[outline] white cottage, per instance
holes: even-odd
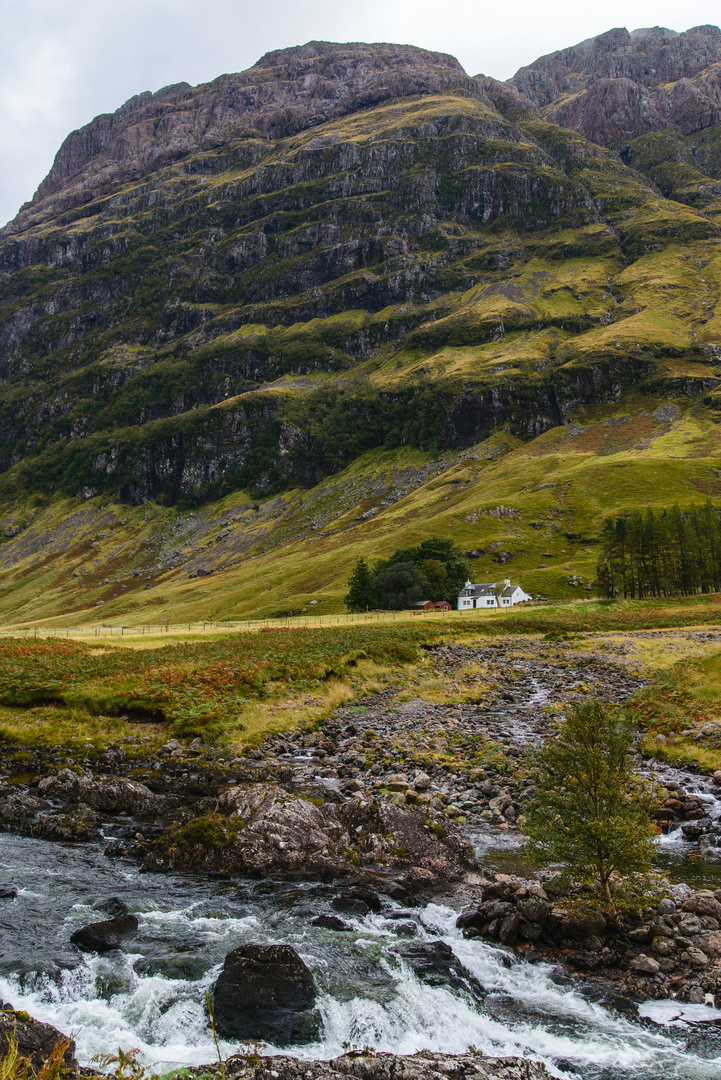
[[[533,598],[518,586],[511,585],[510,579],[506,579],[502,582],[485,583],[475,584],[468,581],[458,597],[457,610],[496,608],[509,608],[523,602],[529,601]]]

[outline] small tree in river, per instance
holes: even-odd
[[[348,583],[350,589],[344,598],[344,602],[350,612],[360,612],[377,607],[378,602],[377,591],[375,585],[374,576],[365,560],[361,557],[357,560]]]
[[[527,809],[523,829],[528,839],[529,852],[540,862],[564,862],[574,874],[585,880],[597,880],[604,900],[611,904],[610,879],[614,871],[624,876],[646,872],[651,868],[655,830],[650,815],[658,803],[658,796],[653,786],[636,773],[632,763],[633,727],[622,712],[597,700],[570,708],[555,737],[546,741],[528,756],[534,771],[535,790]]]

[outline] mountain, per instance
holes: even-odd
[[[567,49],[542,57],[517,72],[510,83],[536,105],[545,119],[580,132],[591,140],[605,146],[620,146],[640,135],[672,128],[687,136],[721,121],[721,29],[709,25],[696,27],[680,34],[660,26],[630,32],[620,27]]]
[[[718,117],[698,102],[714,100],[721,36],[717,27],[683,33],[618,30],[537,61],[505,83],[466,74],[454,58],[404,45],[314,43],[265,55],[252,69],[195,88],[182,84],[139,96],[69,136],[32,201],[0,233],[0,470],[0,609],[6,619],[80,619],[104,617],[259,613],[300,609],[314,599],[337,606],[352,560],[439,531],[479,557],[479,573],[509,562],[527,587],[555,596],[589,590],[595,562],[594,540],[602,514],[640,502],[692,501],[719,493],[721,221]],[[608,104],[599,127],[595,94],[623,102],[627,82],[667,117],[661,131],[645,106],[622,123]]]
[[[721,29],[707,24],[679,34],[661,26],[631,31],[619,27],[570,48],[543,57],[517,72],[510,83],[537,108],[544,119],[579,132],[595,143],[616,149],[625,163],[647,175],[665,196],[718,214],[721,183]]]

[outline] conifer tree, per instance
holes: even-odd
[[[597,573],[600,593],[609,596],[622,595],[633,599],[666,595],[691,595],[719,590],[721,586],[721,518],[718,511],[709,501],[704,507],[682,510],[676,505],[659,513],[648,507],[643,514],[638,511],[605,520],[601,533],[601,553]]]
[[[352,612],[362,612],[377,607],[378,599],[375,585],[374,576],[364,558],[360,557],[356,562],[348,583],[349,590],[344,598],[344,602],[348,610]]]

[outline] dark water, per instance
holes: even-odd
[[[292,943],[311,968],[317,983],[324,1032],[320,1042],[296,1051],[305,1058],[331,1057],[351,1044],[407,1054],[423,1048],[460,1053],[471,1044],[488,1054],[516,1054],[546,1060],[554,1075],[596,1080],[698,1080],[721,1076],[721,1011],[669,1002],[647,1007],[659,1022],[637,1016],[634,1009],[600,1002],[553,967],[508,960],[504,952],[479,941],[464,941],[455,928],[455,912],[438,904],[408,911],[389,901],[383,913],[350,919],[352,933],[326,931],[309,925],[313,915],[330,910],[331,889],[318,885],[217,883],[186,876],[141,875],[132,863],[107,860],[97,846],[65,846],[0,833],[0,883],[14,883],[21,890],[16,900],[0,902],[0,996],[76,1037],[80,1059],[87,1064],[96,1053],[138,1047],[154,1069],[213,1060],[214,1050],[204,1010],[204,994],[212,986],[226,952],[244,942]],[[414,923],[416,940],[444,939],[488,991],[482,1000],[419,982],[394,949],[401,943],[395,913]],[[68,940],[79,925],[105,916],[94,906],[111,896],[120,896],[139,917],[139,934],[126,942],[126,951],[105,957],[79,954]],[[238,1048],[225,1042],[224,1055]]]

